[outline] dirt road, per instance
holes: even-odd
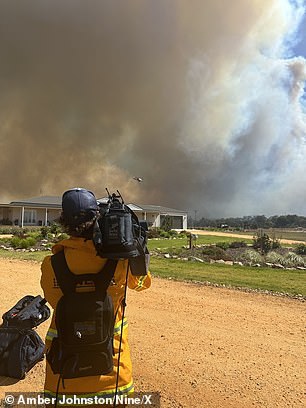
[[[257,407],[282,408],[297,408],[305,406],[305,331],[305,303],[295,300],[253,293],[247,293],[236,291],[159,279],[155,278],[151,289],[142,293],[128,292],[127,314],[129,321],[129,333],[134,365],[134,377],[136,388],[141,391],[159,391],[161,395],[161,408],[197,408],[241,408]],[[39,294],[40,265],[33,262],[0,259],[1,282],[0,309],[1,315],[25,294]],[[41,391],[43,387],[44,362],[35,367],[24,380],[18,382],[8,378],[0,377],[0,393],[1,399],[6,391]],[[37,329],[41,336],[45,335],[49,322],[45,322]]]
[[[194,234],[201,235],[207,235],[225,237],[229,237],[245,239],[252,239],[255,238],[251,235],[240,234],[232,233],[217,231],[212,231],[202,230],[190,229],[188,231]],[[305,242],[303,241],[292,240],[286,239],[280,239],[280,242],[286,244],[300,244]]]

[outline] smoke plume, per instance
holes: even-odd
[[[306,76],[306,61],[301,57],[293,57],[292,51],[305,9],[303,0],[206,0],[102,0],[29,0],[22,2],[15,0],[0,0],[0,159],[1,201],[41,195],[61,195],[65,189],[77,186],[92,189],[98,197],[105,196],[105,187],[114,190],[119,189],[127,202],[155,204],[198,212],[198,216],[234,216],[252,214],[306,213],[306,174],[305,149],[306,123],[304,91]],[[134,180],[133,176],[143,177],[143,184]]]

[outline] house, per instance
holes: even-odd
[[[61,197],[57,196],[41,196],[27,199],[23,199],[18,201],[13,201],[8,204],[0,204],[0,224],[5,225],[14,225],[23,227],[28,226],[38,226],[49,225],[59,219],[61,212]],[[139,219],[147,221],[149,226],[158,227],[162,227],[166,225],[174,229],[187,229],[187,212],[165,207],[153,205],[142,205],[130,203],[128,205],[131,210],[135,212]],[[105,202],[105,198],[102,198],[97,201]]]
[[[43,196],[41,197],[35,197],[18,201],[14,201],[7,204],[0,204],[0,224],[11,224],[22,227],[27,226],[32,226],[36,225],[40,226],[44,225],[48,225],[58,219],[61,213],[61,197],[53,196]]]

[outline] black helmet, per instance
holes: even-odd
[[[91,220],[95,217],[97,213],[98,207],[97,201],[95,195],[90,191],[83,188],[73,188],[65,192],[62,197],[62,203],[63,215],[66,223],[71,225],[76,226]]]

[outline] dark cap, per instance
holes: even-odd
[[[75,188],[67,191],[63,194],[62,199],[62,204],[63,214],[66,221],[67,222],[72,225],[78,225],[85,222],[90,221],[95,216],[98,209],[98,204],[95,195],[91,191],[81,188]]]

